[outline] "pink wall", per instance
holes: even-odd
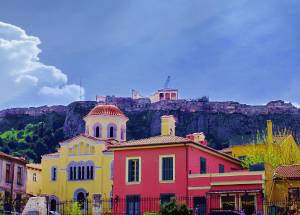
[[[155,197],[159,198],[161,193],[175,193],[176,196],[186,196],[187,192],[187,179],[186,175],[187,173],[185,169],[186,162],[185,158],[186,150],[184,147],[170,147],[166,148],[147,149],[139,150],[133,150],[115,151],[114,158],[114,191],[113,189],[114,196],[124,197],[128,194],[141,194],[141,197]],[[174,154],[176,158],[175,161],[175,170],[176,174],[174,183],[159,183],[159,155],[169,155]],[[126,157],[136,157],[141,156],[141,183],[134,185],[126,185]]]
[[[192,198],[195,196],[202,196],[206,197],[209,191],[260,190],[262,189],[262,184],[236,185],[211,186],[212,182],[252,181],[256,181],[262,180],[262,175],[250,175],[226,176],[226,173],[231,172],[249,172],[246,170],[241,170],[241,166],[237,163],[229,160],[193,147],[179,146],[181,147],[152,148],[148,149],[137,149],[114,151],[114,180],[113,193],[114,197],[118,196],[119,198],[124,200],[127,195],[140,195],[141,198],[157,198],[153,204],[158,210],[160,205],[159,200],[160,194],[167,193],[174,193],[178,197],[191,197],[187,204],[192,207],[193,203]],[[176,159],[175,160],[175,183],[159,183],[159,155],[175,155]],[[141,157],[141,180],[140,184],[126,184],[126,157]],[[209,175],[202,175],[201,177],[191,178],[188,177],[189,171],[193,174],[200,174],[200,157],[206,158],[207,173],[219,173],[219,164],[223,164],[225,168],[225,175],[216,177]],[[217,204],[220,208],[220,202],[218,200],[213,202],[208,201],[207,206],[208,211],[213,205],[210,204]],[[124,212],[126,205],[123,204],[117,207],[118,212]],[[146,207],[150,205],[143,206],[144,202],[142,200],[141,205],[141,212],[150,210]],[[200,187],[200,189],[193,190],[189,190],[189,187]],[[261,198],[257,198],[257,205],[259,206],[261,202]]]
[[[225,172],[230,172],[234,171],[231,168],[241,169],[240,165],[237,164],[218,156],[208,153],[196,148],[190,147],[189,148],[189,171],[190,169],[192,174],[199,174],[200,172],[200,157],[206,158],[207,168],[207,173],[218,173],[219,171],[219,164],[223,164],[225,167]]]
[[[14,194],[15,192],[20,193],[26,193],[26,182],[27,176],[26,167],[27,166],[16,163],[15,162],[14,171],[14,177],[13,182]],[[0,162],[0,168],[1,172],[0,179],[0,186],[1,188],[10,192],[11,186],[11,184],[10,183],[6,183],[6,163],[12,163],[9,161],[7,161],[3,159]],[[17,168],[18,166],[22,167],[22,185],[18,185],[17,182]]]

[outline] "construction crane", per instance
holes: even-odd
[[[169,84],[171,79],[171,76],[168,76],[164,84],[164,89],[168,89],[169,88]]]

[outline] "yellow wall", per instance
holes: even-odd
[[[30,167],[32,164],[29,164],[27,166],[27,174],[26,189],[26,193],[35,196],[37,196],[41,194],[42,184],[42,170],[37,168],[34,168]],[[35,173],[36,175],[36,181],[34,181],[33,176]],[[36,165],[37,164],[33,164],[34,165]]]
[[[86,134],[88,134],[92,136],[94,135],[93,126],[98,123],[100,123],[102,127],[101,131],[102,135],[101,134],[101,139],[107,139],[107,128],[108,124],[112,123],[112,122],[117,125],[117,135],[115,139],[119,141],[123,141],[126,140],[126,132],[124,132],[124,138],[125,139],[121,140],[121,129],[122,127],[126,129],[126,123],[128,120],[128,118],[123,116],[103,116],[99,115],[101,116],[88,116],[84,118],[86,125]]]
[[[45,155],[42,159],[42,167],[44,171],[42,173],[43,181],[42,190],[42,194],[53,195],[59,198],[60,201],[71,200],[73,199],[74,193],[79,188],[85,189],[89,194],[89,199],[91,199],[94,194],[101,194],[103,198],[108,198],[112,189],[112,184],[110,168],[113,155],[111,152],[102,152],[105,148],[104,142],[81,136],[79,136],[66,143],[62,143],[61,149],[59,155]],[[93,180],[87,180],[69,181],[68,179],[67,170],[68,164],[72,161],[93,161],[95,173]],[[57,173],[57,181],[51,181],[51,166],[55,166],[58,168]],[[72,149],[73,147],[80,150],[80,145],[84,146],[88,145],[90,146],[90,150],[75,153]],[[94,151],[91,149],[94,148]]]

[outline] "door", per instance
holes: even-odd
[[[77,195],[77,201],[81,209],[85,208],[84,207],[85,201],[85,194],[83,192],[79,192]]]
[[[140,196],[138,195],[130,195],[126,196],[126,215],[140,215]]]
[[[51,199],[50,204],[50,211],[56,211],[56,207],[57,203],[55,199]]]
[[[205,215],[206,213],[206,198],[204,197],[194,197],[193,200],[194,214],[197,215]]]
[[[255,205],[256,205],[255,203],[256,199],[254,195],[250,195],[246,194],[242,196],[241,197],[241,206],[244,211],[247,215],[252,215],[255,211],[256,210]]]

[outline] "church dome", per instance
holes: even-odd
[[[123,116],[125,117],[124,113],[116,106],[114,105],[96,105],[88,114],[88,116],[103,115],[119,116]]]

